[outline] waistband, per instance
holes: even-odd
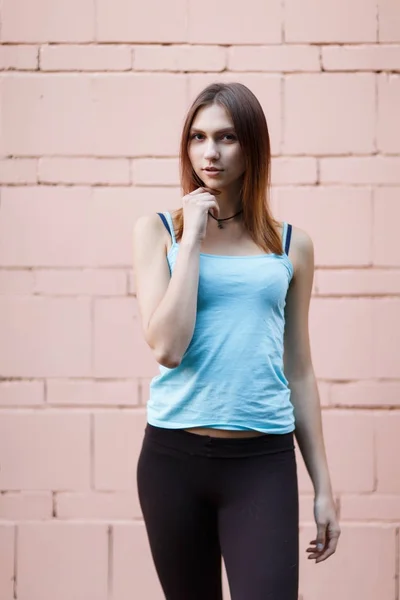
[[[294,451],[294,433],[276,434],[265,434],[261,436],[245,438],[223,438],[197,434],[181,429],[170,429],[157,427],[147,423],[145,430],[145,437],[144,442],[160,449],[175,451],[192,455],[221,458],[235,458],[278,453],[288,451]]]

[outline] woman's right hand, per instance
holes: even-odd
[[[183,197],[183,238],[192,242],[202,241],[205,237],[207,228],[208,218],[208,210],[218,219],[220,212],[219,206],[215,198],[215,194],[219,194],[221,192],[205,187],[201,187]]]

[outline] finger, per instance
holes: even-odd
[[[327,547],[323,552],[323,553],[318,556],[317,562],[320,562],[325,560],[330,556],[335,553],[337,546],[338,542],[339,534],[332,534],[332,536],[329,540]]]
[[[192,196],[194,196],[202,193],[208,190],[209,189],[203,186],[200,186],[200,187],[194,190],[187,195]]]
[[[205,192],[209,193],[213,195],[216,195],[221,193],[220,190],[212,188],[205,186],[201,186],[189,194],[192,195],[197,195]]]
[[[328,550],[328,549],[325,551],[320,555],[316,558],[316,563],[323,562],[333,554],[334,554],[334,550]]]
[[[320,552],[325,549],[326,541],[327,541],[326,530],[326,524],[318,523],[317,526],[317,551]]]
[[[205,189],[211,193],[215,195],[217,195],[221,193],[221,191],[217,188],[206,187],[203,189]]]

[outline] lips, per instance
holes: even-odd
[[[208,172],[217,172],[221,171],[221,169],[211,168],[205,168],[204,170]]]

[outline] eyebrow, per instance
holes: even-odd
[[[227,127],[226,127],[216,131],[215,133],[217,134],[227,132],[235,132],[235,131],[234,127],[229,126]],[[191,128],[190,132],[192,133],[196,132],[197,133],[203,133],[205,132],[200,129],[196,128]]]

